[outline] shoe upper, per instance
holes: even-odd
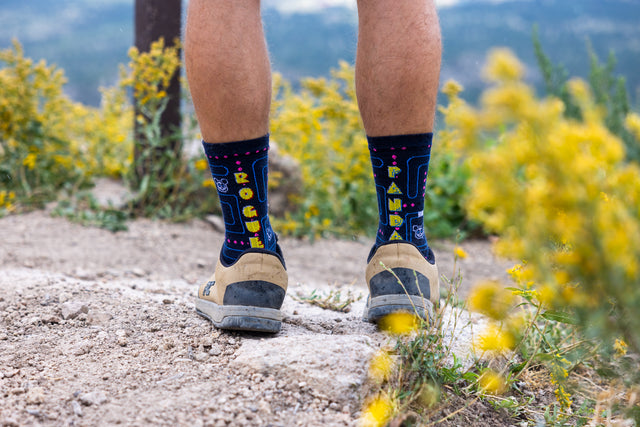
[[[225,265],[219,260],[216,266],[215,273],[208,282],[200,286],[198,293],[198,298],[210,301],[220,305],[236,305],[279,309],[284,299],[288,283],[288,276],[284,265],[281,259],[277,254],[264,251],[247,251],[237,261],[230,265]]]
[[[389,242],[379,246],[372,255],[367,265],[366,272],[366,279],[369,289],[371,298],[379,296],[395,294],[404,294],[421,296],[437,305],[439,300],[439,277],[437,265],[426,260],[416,246],[409,242]]]

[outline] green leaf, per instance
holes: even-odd
[[[555,321],[566,324],[577,325],[578,323],[577,319],[570,313],[565,312],[555,311],[548,310],[540,315],[545,319]]]

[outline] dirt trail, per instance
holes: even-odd
[[[357,301],[349,314],[325,310],[294,300],[291,295],[307,295],[314,289],[327,292],[332,289],[366,296],[363,269],[371,241],[322,240],[313,244],[304,241],[284,239],[281,243],[287,259],[290,289],[283,308],[285,316],[282,331],[274,336],[221,333],[193,312],[196,285],[209,277],[218,254],[221,235],[203,221],[178,224],[140,220],[129,223],[129,230],[115,234],[101,229],[83,227],[40,211],[0,219],[0,425],[145,425],[149,424],[212,425],[354,425],[367,387],[365,383],[368,357],[388,339],[360,319],[364,300]],[[495,260],[486,241],[465,243],[463,247],[470,256],[461,262],[463,278],[462,297],[472,283],[484,277],[501,278],[509,264]],[[442,274],[449,276],[452,269],[452,244],[438,241],[434,244]]]

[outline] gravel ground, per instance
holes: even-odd
[[[0,425],[273,425],[355,425],[369,386],[366,380],[368,358],[389,340],[360,318],[365,299],[354,302],[349,313],[324,310],[290,297],[334,290],[365,297],[364,267],[371,240],[323,240],[312,244],[302,240],[282,240],[290,278],[289,296],[285,299],[283,331],[272,336],[219,332],[193,311],[196,285],[210,276],[218,253],[221,234],[203,221],[175,224],[146,220],[130,221],[128,231],[116,233],[81,226],[41,211],[0,218]],[[459,263],[463,279],[459,294],[463,298],[474,283],[484,278],[505,278],[509,263],[495,259],[487,241],[470,241],[461,245],[469,256]],[[442,274],[450,277],[453,270],[453,245],[448,242],[433,242]],[[463,334],[457,352],[467,352],[470,338]],[[491,423],[482,414],[477,425]]]

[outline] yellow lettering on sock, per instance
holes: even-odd
[[[253,248],[264,248],[264,244],[262,242],[259,238],[260,237],[250,237],[250,246]]]
[[[398,215],[393,215],[393,214],[389,216],[389,222],[391,227],[398,227],[402,225],[403,223],[403,218]]]
[[[255,233],[261,230],[261,226],[259,221],[252,221],[250,222],[245,222],[245,224],[249,232]]]
[[[234,173],[236,183],[241,184],[245,183],[249,183],[249,180],[247,179],[248,175],[244,172]]]
[[[389,209],[391,211],[401,211],[402,209],[402,203],[401,199],[395,198],[397,199],[388,199]]]
[[[389,240],[403,240],[399,233],[396,231],[394,231],[390,237]]]
[[[401,190],[398,187],[395,183],[396,182],[392,182],[392,183],[387,191],[388,194],[402,194]]]
[[[253,192],[250,188],[242,188],[239,192],[240,197],[245,200],[249,200],[252,198],[253,198],[254,193]]]
[[[394,178],[402,171],[399,167],[395,166],[389,166],[388,169],[388,175],[390,178]]]
[[[258,214],[254,206],[248,205],[243,208],[243,215],[247,218],[253,218],[258,216]]]

